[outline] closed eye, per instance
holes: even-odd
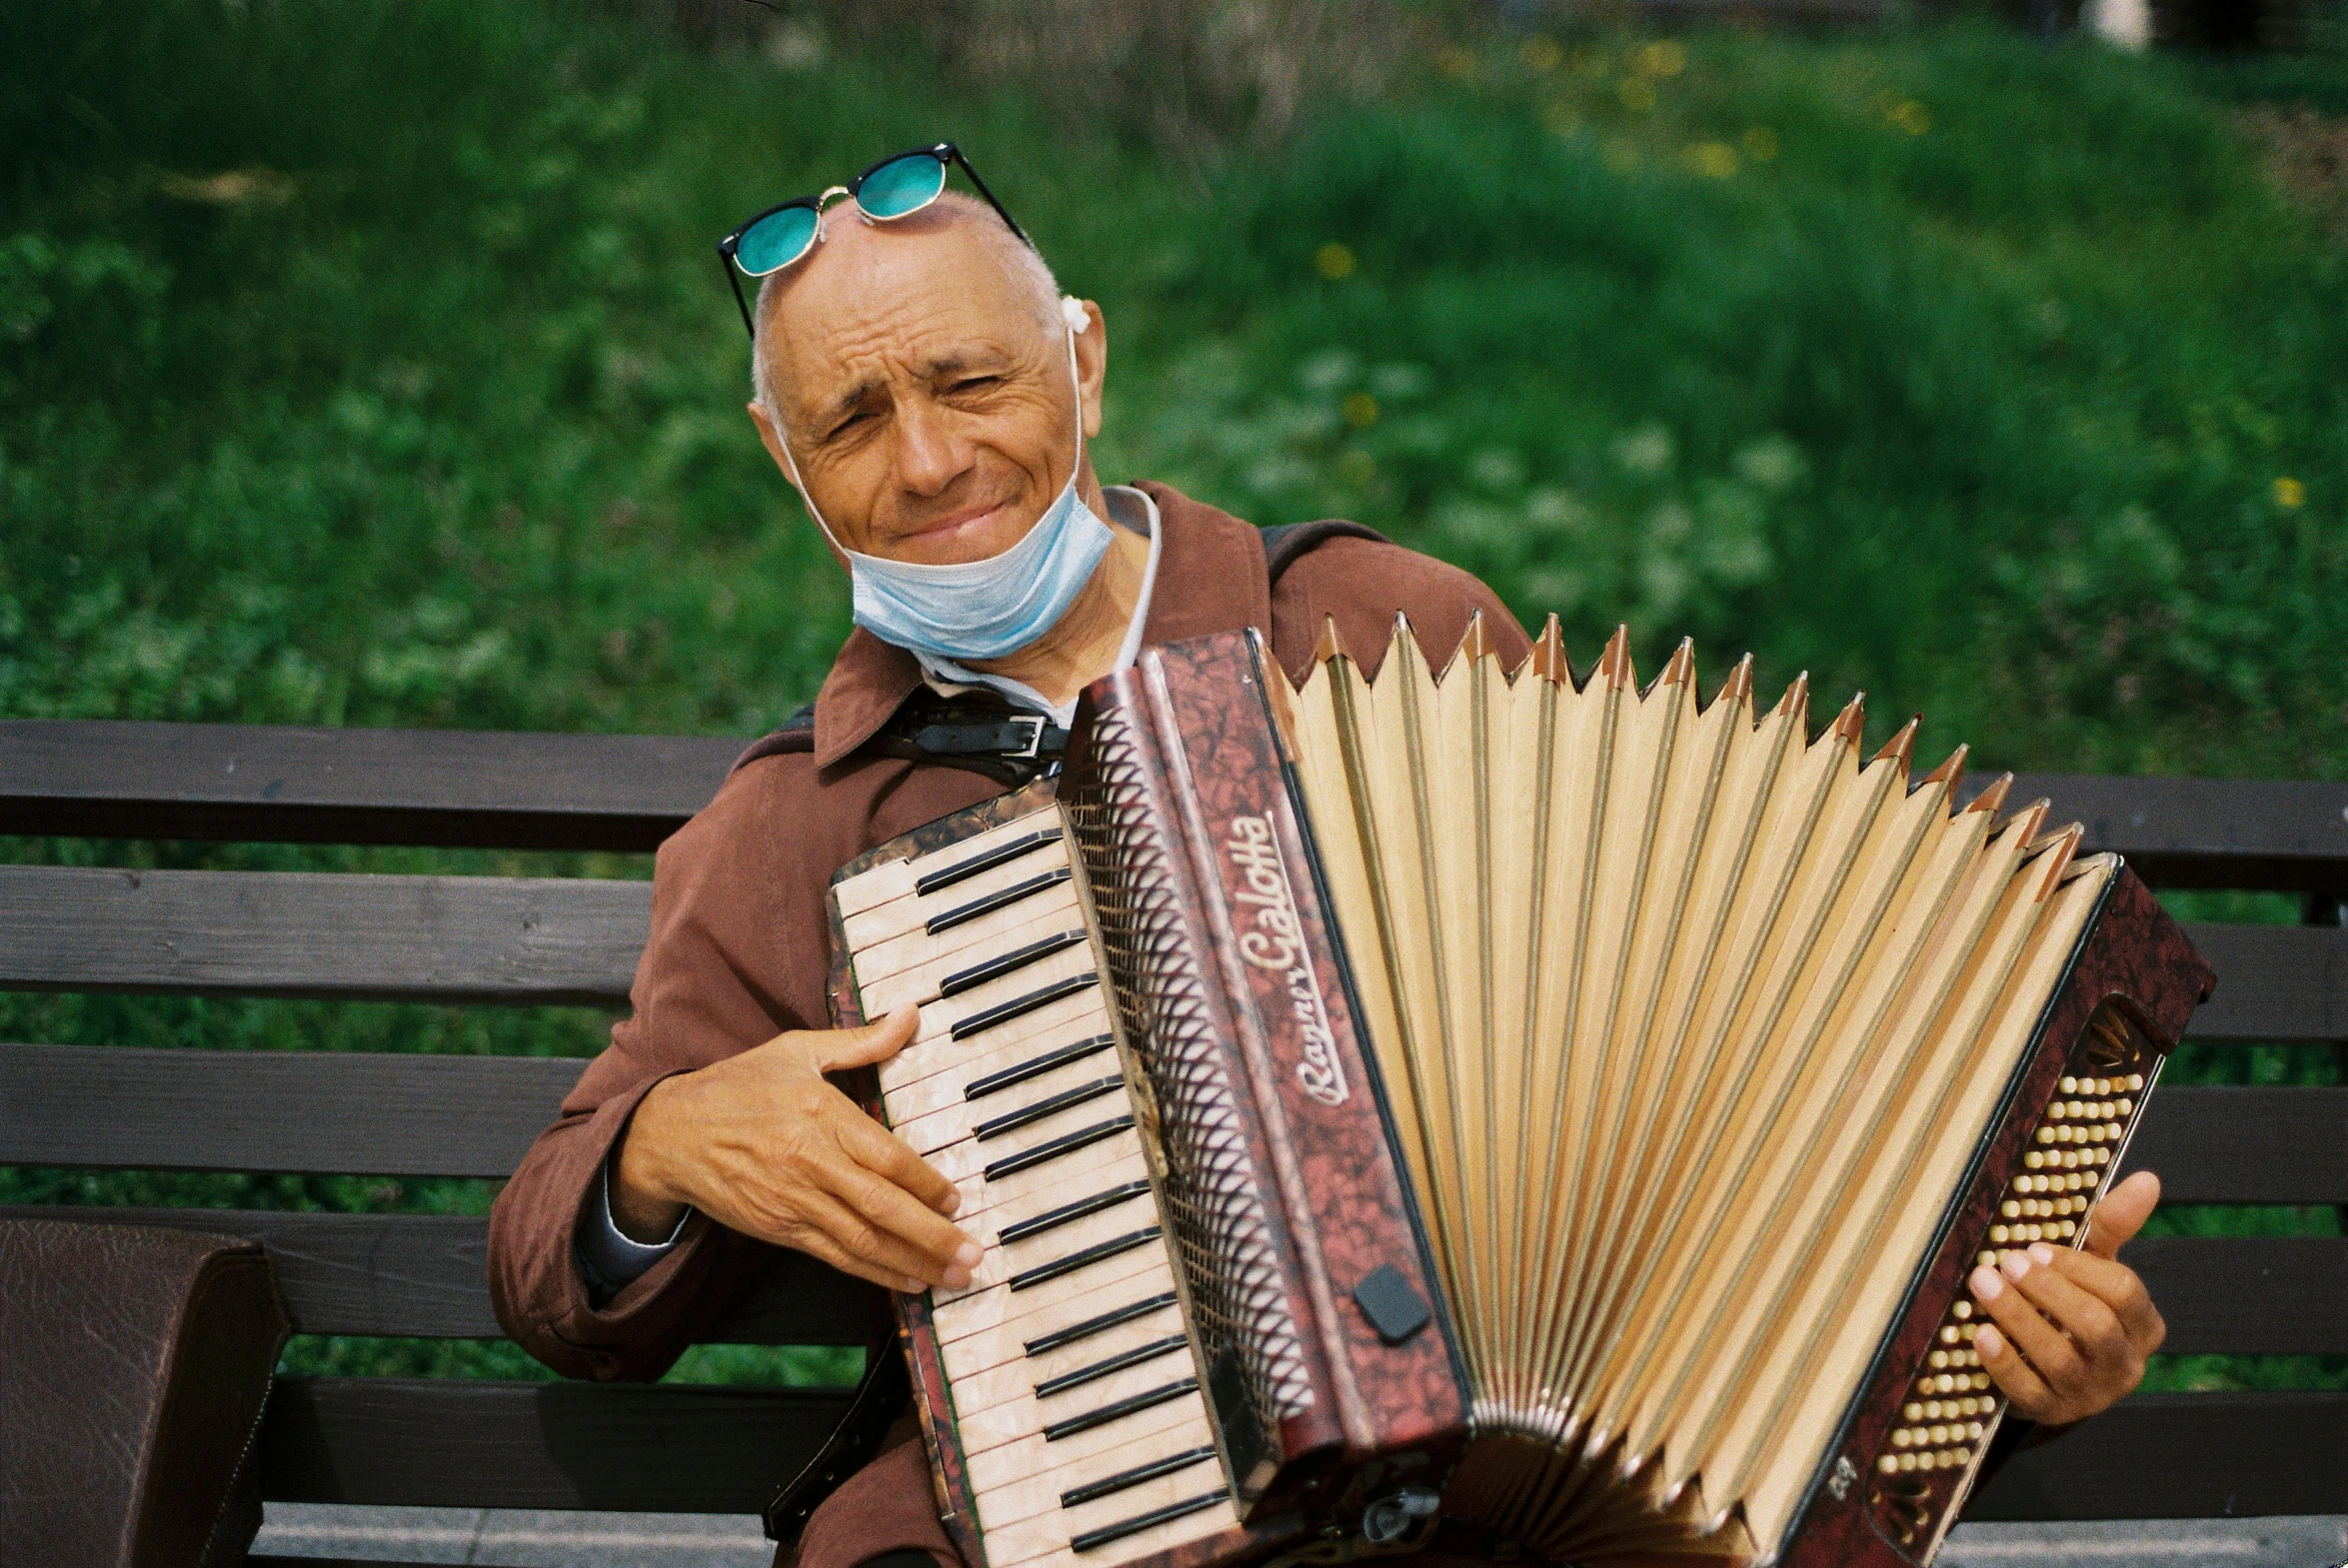
[[[957,393],[984,389],[998,384],[1002,378],[994,375],[983,375],[959,379],[950,385],[949,391]]]

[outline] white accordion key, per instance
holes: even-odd
[[[1055,826],[1039,829],[946,867],[924,871],[923,875],[952,878],[934,892],[905,895],[854,914],[843,914],[842,922],[851,950],[857,952],[918,929],[934,938],[999,910],[1015,907],[1044,893],[1066,893],[1073,879],[1067,844]]]
[[[911,858],[891,860],[836,883],[832,893],[843,915],[857,914],[893,900],[913,895],[922,878],[942,869],[970,864],[979,857],[998,852],[1015,842],[1033,837],[1042,828],[1059,829],[1059,812],[1048,805],[958,841],[945,850]]]
[[[1003,1285],[964,1293],[936,1302],[935,1315],[939,1337],[950,1341],[1002,1326],[1020,1335],[1023,1344],[1062,1329],[1059,1321],[1042,1327],[1045,1316],[1055,1314],[1071,1323],[1087,1322],[1124,1304],[1174,1290],[1172,1271],[1162,1239],[1159,1247],[1142,1247],[1105,1260],[1091,1268],[1018,1293]]]
[[[1063,1205],[1069,1209],[1086,1208],[1107,1198],[1116,1200],[1112,1206],[1080,1214],[1052,1233],[1025,1237],[1009,1244],[989,1248],[974,1273],[973,1284],[958,1292],[941,1287],[933,1295],[940,1306],[1001,1283],[1017,1297],[1053,1281],[1083,1273],[1126,1253],[1149,1249],[1163,1233],[1145,1184],[1141,1202],[1131,1201],[1133,1193],[1117,1188]]]
[[[989,1181],[982,1173],[957,1183],[963,1202],[954,1219],[983,1246],[991,1245],[999,1228],[1064,1201],[1064,1187],[1074,1194],[1150,1173],[1136,1131],[1128,1128],[1116,1137],[1075,1150],[1057,1161]]]
[[[1086,1560],[1114,1543],[1117,1526],[1163,1517],[1168,1511],[1186,1502],[1198,1502],[1200,1513],[1228,1496],[1210,1444],[1206,1446],[1203,1464],[1194,1457],[1195,1445],[1190,1450],[1176,1450],[1162,1461],[1153,1456],[1136,1456],[1134,1469],[1150,1470],[1172,1460],[1189,1458],[1178,1468],[1132,1482],[1072,1506],[1060,1505],[997,1529],[984,1529],[991,1563],[1016,1564],[1072,1548],[1073,1542],[1098,1535],[1109,1536],[1087,1554]],[[1074,1486],[1067,1491],[1083,1496]]]
[[[978,954],[1011,950],[1029,928],[1045,922],[1062,923],[1076,918],[1080,907],[1073,886],[1065,884],[1042,895],[1019,901],[932,937],[922,926],[857,953],[853,961],[860,985],[883,983],[897,975],[939,964],[941,975],[974,960]]]
[[[949,1345],[944,1360],[959,1404],[982,1409],[1031,1392],[1041,1386],[1090,1369],[1115,1358],[1131,1356],[1181,1337],[1185,1328],[1176,1302],[1171,1299],[1080,1340],[1030,1356],[1019,1339],[1008,1340],[1009,1355],[993,1360],[987,1353],[1008,1336],[978,1334]],[[1143,1306],[1157,1298],[1144,1297]]]
[[[977,1146],[977,1155],[990,1165],[1015,1152],[1024,1152],[1111,1112],[1131,1114],[1131,1093],[1114,1057],[1072,1063],[1059,1086],[950,1105],[894,1128],[913,1149],[925,1154],[968,1139]]]
[[[1099,1006],[1101,976],[1094,953],[1080,933],[1021,965],[958,993],[923,1005],[917,1041],[925,1042],[947,1035],[972,1050],[985,1049],[994,1035],[1041,1014],[1057,1000],[1081,996]]]
[[[956,1039],[947,1031],[934,1031],[911,1044],[882,1066],[883,1096],[904,1085],[996,1055],[1032,1041],[1051,1042],[1110,1030],[1106,999],[1095,986],[1074,991],[979,1035]]]
[[[1119,1065],[1106,1015],[1096,1020],[1079,1020],[979,1053],[931,1074],[902,1081],[888,1089],[885,1099],[894,1124],[906,1124],[941,1109],[971,1101],[982,1106],[1053,1091],[1072,1084],[1080,1074],[1096,1074]]]
[[[1199,1384],[1186,1338],[1142,1363],[1102,1375],[1075,1388],[1046,1397],[1034,1390],[1023,1397],[979,1411],[957,1405],[957,1431],[967,1453],[974,1454],[1040,1431],[1073,1433],[1090,1429],[1089,1423],[1112,1424],[1159,1403],[1173,1401],[1198,1392]]]
[[[1024,1546],[1044,1544],[1033,1537],[1021,1542],[1016,1534],[1005,1552],[989,1547],[990,1568],[1111,1568],[1228,1528],[1238,1519],[1218,1472],[1210,1479],[1191,1473],[1175,1491],[1176,1501],[1137,1514],[1123,1512],[1114,1498],[1073,1512],[1103,1521],[1072,1532],[1069,1546],[1047,1547],[1031,1557],[1016,1555]],[[1124,1508],[1140,1507],[1129,1500]]]
[[[1204,1396],[1192,1391],[1178,1398],[1155,1403],[1093,1428],[1055,1438],[1040,1430],[980,1452],[967,1454],[968,1472],[974,1492],[980,1495],[1137,1440],[1184,1430],[1208,1420]]]
[[[977,936],[972,941],[950,945],[959,931],[932,940],[937,944],[928,950],[890,944],[901,966],[887,970],[862,954],[855,962],[863,1006],[876,1017],[906,1002],[928,1003],[972,982],[972,971],[991,964],[1006,967],[1040,944],[1058,937],[1063,944],[1086,940],[1081,908],[1073,894],[1067,900],[1037,900],[1034,906],[1005,911],[1021,917],[999,932]]]
[[[1143,1435],[1124,1437],[1113,1443],[1053,1460],[1046,1444],[1046,1468],[975,1495],[981,1529],[992,1531],[1065,1508],[1079,1507],[1158,1474],[1173,1474],[1200,1463],[1214,1465],[1216,1458],[1212,1425],[1202,1416],[1190,1422],[1177,1421]],[[1195,1476],[1219,1475],[1219,1469],[1195,1472]]]

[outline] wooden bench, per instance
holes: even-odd
[[[724,740],[37,722],[0,723],[0,834],[649,851],[710,796],[739,746]],[[580,878],[95,869],[0,864],[0,988],[622,1007],[648,920],[648,882]],[[286,1378],[273,1394],[259,1452],[265,1497],[308,1502],[743,1513],[756,1511],[830,1428],[837,1391],[368,1378]],[[582,1069],[576,1059],[171,1049],[0,1043],[0,1165],[503,1178]],[[2348,785],[2025,777],[2014,799],[2045,793],[2159,886],[2290,889],[2329,923],[2195,926],[2222,986],[2195,1024],[2196,1040],[2339,1046],[2348,1039],[2348,934],[2336,922],[2348,884]],[[2070,1440],[2027,1454],[1976,1501],[1969,1518],[2039,1520],[2326,1513],[2348,1507],[2348,1392],[2142,1394]],[[179,1209],[103,1212],[251,1234],[272,1252],[298,1332],[324,1335],[495,1337],[483,1273],[487,1222],[469,1217]],[[2138,1148],[2177,1204],[2348,1205],[2348,1087],[2244,1088],[2180,1085],[2156,1097]],[[2147,1238],[2131,1250],[2168,1316],[2171,1352],[2348,1354],[2348,1238]],[[717,1343],[859,1344],[865,1298],[812,1261],[788,1257],[737,1300],[708,1336]]]

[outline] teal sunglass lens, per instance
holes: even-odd
[[[946,172],[944,163],[927,152],[897,158],[872,171],[861,183],[856,194],[857,205],[874,218],[889,219],[901,217],[918,209],[936,198],[944,187]]]
[[[790,207],[752,224],[738,239],[735,256],[743,271],[754,276],[765,276],[791,264],[805,254],[814,241],[818,225],[818,215],[808,207]]]

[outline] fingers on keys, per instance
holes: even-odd
[[[952,1182],[918,1154],[904,1139],[861,1114],[842,1125],[846,1152],[863,1168],[914,1197],[939,1214],[951,1216],[961,1207],[961,1196]]]
[[[885,1273],[909,1283],[893,1284],[891,1288],[919,1290],[941,1283],[958,1270],[967,1278],[969,1270],[958,1263],[949,1263],[892,1230],[872,1214],[853,1207],[828,1191],[816,1191],[803,1196],[803,1227],[810,1227],[843,1253],[870,1266],[853,1271],[878,1280]],[[802,1237],[792,1237],[792,1244],[824,1254]],[[927,1213],[898,1192],[898,1199],[914,1213]],[[826,1257],[840,1267],[838,1258]]]
[[[1975,1298],[1992,1320],[1980,1326],[1972,1344],[1986,1370],[2023,1415],[2042,1420],[2075,1420],[2100,1411],[2134,1388],[2143,1375],[2146,1357],[2160,1342],[2166,1330],[2135,1272],[2111,1259],[2038,1245],[2008,1254],[1999,1266],[1976,1267],[1969,1281]]]

